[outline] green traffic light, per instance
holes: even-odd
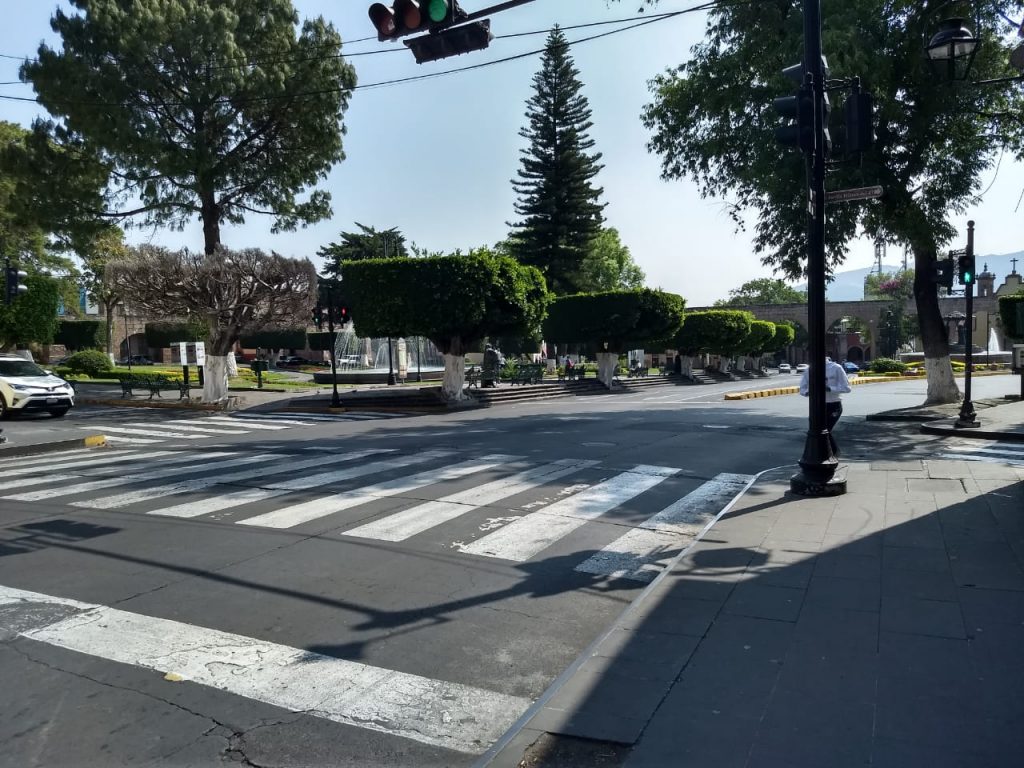
[[[429,0],[429,5],[428,12],[430,20],[435,23],[439,23],[443,21],[447,18],[449,8],[449,4],[448,0]]]

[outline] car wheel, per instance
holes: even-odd
[[[67,413],[69,409],[68,407],[62,407],[58,408],[55,408],[48,411],[52,418],[59,418],[64,417]]]
[[[3,395],[0,393],[0,419],[10,419],[13,415],[11,409],[8,407]]]

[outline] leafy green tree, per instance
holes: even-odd
[[[759,305],[792,304],[806,303],[807,299],[806,291],[801,291],[792,287],[781,279],[765,278],[758,278],[744,283],[738,288],[730,291],[728,299],[716,301],[714,306],[736,306]]]
[[[796,337],[796,330],[794,325],[785,321],[780,323],[775,323],[775,335],[771,345],[768,351],[777,353],[792,345]]]
[[[906,304],[914,295],[915,270],[902,270],[894,274],[885,274],[871,273],[865,279],[864,297],[868,299],[889,301],[887,308],[882,311],[879,329],[884,329],[889,355],[895,357],[898,353],[898,349],[912,338],[919,328],[916,318],[907,317],[905,310]]]
[[[749,334],[745,340],[743,352],[747,355],[748,371],[759,367],[756,360],[770,351],[775,339],[775,323],[756,319],[751,321]]]
[[[106,268],[109,263],[123,259],[128,255],[128,249],[124,241],[123,231],[117,226],[109,226],[87,240],[78,252],[83,265],[82,277],[88,296],[102,308],[106,321],[104,344],[107,355],[112,354],[114,349],[113,329],[116,307],[122,300],[122,295],[106,278]]]
[[[569,51],[569,44],[561,30],[556,26],[548,37],[540,71],[533,78],[534,93],[527,103],[527,124],[519,133],[529,144],[521,152],[521,167],[512,183],[519,198],[514,211],[520,218],[510,237],[511,252],[521,263],[536,267],[542,271],[552,292],[563,295],[580,291],[578,275],[592,247],[592,242],[601,232],[603,204],[598,202],[603,191],[591,182],[601,169],[599,153],[593,153],[594,142],[587,133],[592,126],[591,111]]]
[[[322,220],[330,215],[329,194],[312,188],[343,157],[341,120],[355,82],[354,69],[340,56],[341,40],[334,28],[319,17],[301,25],[290,0],[69,0],[79,13],[70,15],[58,8],[50,23],[62,41],[59,50],[40,44],[37,59],[24,62],[20,75],[34,86],[39,101],[59,122],[37,122],[33,129],[86,168],[109,170],[112,182],[103,201],[94,195],[68,196],[59,186],[63,179],[38,178],[40,195],[83,209],[71,212],[83,218],[141,216],[146,224],[183,226],[197,215],[202,222],[206,254],[212,254],[221,243],[221,225],[242,223],[249,214],[273,215],[275,232]],[[38,164],[44,170],[52,156],[40,142]],[[119,204],[126,199],[139,201],[132,208]]]
[[[12,305],[0,305],[0,350],[14,347],[25,348],[30,344],[51,344],[59,323],[57,312],[60,294],[60,287],[57,280],[37,272],[28,272],[28,276],[23,282],[29,290],[17,298]]]
[[[276,327],[310,316],[316,300],[317,278],[315,269],[308,259],[291,259],[253,249],[232,251],[222,248],[211,254],[200,254],[145,245],[130,248],[128,258],[107,265],[107,278],[113,288],[130,297],[132,307],[150,315],[193,319],[191,324],[204,323],[207,329],[207,363],[205,368],[203,400],[208,403],[223,401],[227,397],[228,355],[233,359],[234,345],[240,337],[270,327]]]
[[[928,403],[954,402],[959,395],[950,364],[948,345],[934,284],[929,279],[939,246],[956,236],[949,216],[963,211],[978,191],[980,174],[991,166],[1000,146],[1020,137],[1021,90],[951,87],[930,71],[922,49],[943,16],[917,0],[826,0],[823,5],[824,46],[834,78],[861,77],[865,89],[877,97],[876,147],[859,162],[834,167],[829,184],[833,189],[878,183],[886,190],[883,200],[830,206],[827,249],[832,267],[844,259],[847,242],[861,231],[869,236],[908,244],[914,255],[916,274],[915,295],[928,375]],[[754,243],[763,260],[796,279],[804,270],[806,199],[804,161],[797,152],[782,151],[771,135],[778,118],[769,107],[774,97],[792,93],[793,87],[781,74],[782,68],[800,60],[803,34],[800,6],[792,2],[719,4],[709,11],[707,33],[686,62],[652,81],[654,98],[642,117],[653,133],[650,149],[660,155],[665,178],[693,178],[704,195],[728,198],[738,227],[750,211],[756,216]],[[1018,15],[1022,2],[975,2],[982,42],[973,69],[977,79],[1010,75],[1005,34],[1014,31],[1003,15]],[[1005,115],[1006,130],[993,130],[996,115]]]
[[[416,335],[429,338],[444,356],[445,366],[442,394],[455,402],[464,398],[464,356],[486,337],[523,337],[535,334],[540,327],[550,300],[543,277],[538,269],[522,266],[514,260],[481,250],[468,255],[417,259],[385,259],[344,262],[341,267],[356,329],[364,337],[404,337]]]
[[[684,301],[680,296],[650,289],[636,289],[559,297],[553,302],[543,328],[545,340],[561,342],[594,344],[598,350],[598,377],[607,387],[611,388],[619,353],[673,337],[681,324]]]
[[[406,258],[410,255],[404,237],[396,227],[385,230],[379,230],[356,222],[359,232],[341,231],[338,240],[320,248],[316,253],[326,261],[324,271],[329,277],[340,278],[340,264],[344,261],[358,261],[370,259],[393,258]]]
[[[644,271],[635,263],[628,247],[621,242],[618,230],[611,228],[603,228],[593,240],[589,251],[585,257],[575,281],[580,292],[596,292],[637,289],[643,287],[645,279]]]
[[[707,310],[686,313],[683,318],[683,324],[675,340],[677,347],[684,358],[691,358],[701,354],[709,354],[731,357],[744,351],[754,317],[750,312],[734,310]],[[692,360],[684,359],[684,375],[690,375]]]

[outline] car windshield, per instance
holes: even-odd
[[[17,377],[27,377],[42,376],[46,375],[44,370],[32,362],[25,360],[0,360],[0,376]]]

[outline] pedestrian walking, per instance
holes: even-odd
[[[843,367],[826,356],[825,368],[826,378],[826,402],[827,428],[833,455],[839,457],[839,451],[838,446],[833,436],[833,431],[843,412],[841,395],[852,391],[849,380]],[[803,371],[799,387],[799,393],[806,398],[809,394],[809,378],[810,366]]]

